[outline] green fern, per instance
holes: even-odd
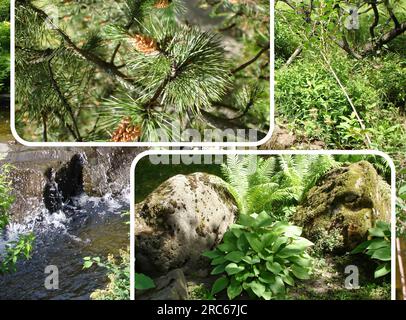
[[[222,164],[222,171],[227,181],[230,192],[235,198],[241,214],[250,214],[263,211],[271,212],[275,219],[287,220],[294,211],[294,206],[302,200],[310,188],[314,186],[318,179],[330,169],[339,165],[339,163],[335,161],[333,156],[327,155],[282,155],[265,158],[254,155],[243,156],[235,155],[227,155],[227,164]]]

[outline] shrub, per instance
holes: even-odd
[[[386,275],[391,272],[391,235],[390,224],[383,221],[378,221],[375,226],[369,230],[369,234],[370,240],[366,241],[362,243],[354,249],[351,253],[353,254],[360,253],[364,253],[368,255],[371,259],[378,262],[378,266],[374,273],[375,279]]]
[[[129,250],[121,250],[119,258],[115,258],[112,254],[108,256],[106,261],[102,261],[100,257],[85,257],[84,260],[83,269],[88,269],[95,264],[100,267],[105,268],[107,271],[109,282],[105,289],[99,289],[93,292],[90,297],[95,300],[129,300],[130,296],[130,257]]]
[[[215,275],[225,274],[217,279],[212,288],[211,294],[214,295],[226,289],[229,299],[234,299],[244,291],[250,295],[267,300],[286,297],[286,285],[295,286],[295,279],[309,279],[313,259],[305,251],[313,244],[305,238],[300,237],[302,229],[285,222],[275,222],[265,211],[259,214],[247,215],[241,215],[238,224],[234,224],[225,234],[222,243],[214,250],[202,254],[211,259],[211,264],[215,267],[210,274]]]

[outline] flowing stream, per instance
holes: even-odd
[[[17,199],[14,207],[12,221],[0,236],[0,254],[4,254],[6,245],[17,239],[18,235],[33,232],[36,238],[31,260],[20,260],[17,264],[17,271],[0,276],[0,299],[89,299],[93,290],[104,288],[107,282],[106,269],[94,266],[89,269],[83,270],[83,258],[88,256],[105,258],[110,254],[117,255],[120,249],[125,249],[129,244],[129,225],[125,223],[130,218],[121,214],[129,209],[129,170],[131,161],[140,150],[127,151],[87,148],[81,153],[76,149],[35,149],[10,145],[14,151],[6,155],[5,162],[10,162],[17,167],[17,175],[14,179],[15,191]],[[51,214],[45,207],[42,195],[43,185],[42,174],[47,167],[54,167],[64,174],[65,189],[73,184],[77,190],[70,190],[75,195],[66,200],[63,209]],[[53,290],[46,289],[45,282],[50,273],[45,273],[46,266],[58,267],[59,289]],[[89,175],[92,180],[88,181],[86,186],[76,183],[77,177],[84,179],[82,175]],[[82,168],[73,162],[82,157],[86,159]],[[31,184],[40,184],[39,188]],[[117,162],[122,165],[116,167]]]

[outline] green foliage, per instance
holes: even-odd
[[[402,158],[397,151],[405,149],[406,133],[404,125],[405,91],[405,52],[404,47],[405,35],[401,32],[387,43],[380,43],[383,36],[396,29],[395,18],[400,24],[406,20],[406,7],[399,1],[383,1],[377,2],[379,22],[374,28],[372,25],[375,19],[372,1],[339,1],[314,1],[310,8],[310,1],[288,1],[278,1],[276,8],[276,28],[275,42],[276,58],[275,91],[276,119],[285,124],[301,139],[307,141],[320,140],[326,143],[327,148],[338,149],[357,149],[367,147],[382,150],[394,154],[396,158]],[[358,7],[360,14],[359,29],[348,29],[349,13],[351,6]],[[351,100],[366,128],[361,127],[360,121],[356,117],[349,100]],[[333,70],[343,86],[342,89],[331,71]],[[366,134],[371,139],[371,145],[367,143]],[[299,55],[293,56],[295,50],[299,50]],[[373,28],[374,35],[370,34]]]
[[[106,260],[103,261],[100,257],[84,257],[83,269],[89,269],[94,265],[106,269],[109,282],[105,289],[98,289],[91,294],[91,298],[95,300],[129,300],[130,296],[130,257],[129,250],[121,250],[119,257],[115,258],[113,255],[109,255]]]
[[[9,21],[10,19],[10,0],[0,0],[0,21]]]
[[[31,233],[27,234],[21,235],[20,234],[17,241],[13,241],[7,244],[6,250],[5,254],[1,257],[0,264],[0,274],[11,272],[16,272],[16,267],[17,262],[20,258],[24,258],[27,260],[31,258],[31,253],[33,248],[33,244],[35,240],[35,235]]]
[[[364,242],[359,245],[351,252],[352,254],[363,253],[367,254],[372,260],[376,261],[380,264],[375,271],[374,276],[376,278],[382,277],[386,275],[391,272],[391,235],[390,224],[382,221],[377,221],[375,227],[369,229],[369,235],[370,239]]]
[[[34,234],[30,233],[28,234],[21,234],[16,241],[10,241],[6,246],[4,254],[0,256],[0,274],[16,271],[16,267],[17,261],[21,258],[29,259],[31,256],[32,247],[35,240]],[[10,173],[13,168],[10,164],[5,164],[0,167],[0,237],[2,232],[9,222],[9,209],[14,201],[14,197],[12,194],[12,181],[10,177]]]
[[[242,156],[234,155],[229,155],[227,158],[227,163],[222,165],[222,170],[231,192],[236,200],[241,214],[250,214],[263,211],[272,212],[272,215],[278,220],[285,220],[291,215],[295,205],[302,200],[309,189],[314,186],[318,179],[330,169],[338,165],[332,156],[324,155],[283,155],[276,157],[262,158],[255,155]]]
[[[14,197],[12,194],[12,182],[9,175],[11,170],[12,170],[12,166],[8,164],[4,164],[0,169],[0,232],[8,224],[9,220],[9,210],[11,206],[14,201]]]
[[[286,286],[295,286],[295,279],[305,280],[310,278],[312,261],[306,250],[313,244],[305,238],[300,237],[302,229],[285,222],[275,222],[265,211],[259,214],[241,215],[237,224],[232,225],[225,234],[222,243],[214,250],[202,254],[210,259],[213,267],[211,274],[216,275],[225,274],[213,284],[211,292],[213,296],[226,289],[229,299],[233,299],[239,296],[244,290],[251,296],[268,300],[284,298],[286,293]]]
[[[146,290],[151,289],[155,287],[155,284],[153,280],[149,277],[141,273],[135,273],[135,286],[136,290]]]
[[[245,27],[243,36],[239,32],[227,33],[243,45],[238,55],[225,52],[225,39],[222,35],[223,31],[212,26],[210,30],[204,31],[189,22],[185,23],[186,7],[192,7],[188,2],[179,0],[169,1],[167,6],[157,0],[135,1],[98,1],[84,3],[44,1],[20,1],[16,3],[16,88],[17,130],[26,140],[65,141],[156,141],[164,135],[173,140],[171,124],[176,121],[184,127],[200,130],[210,127],[206,117],[220,119],[228,124],[231,117],[224,115],[231,110],[236,116],[242,127],[246,127],[245,122],[256,122],[256,127],[266,130],[269,116],[269,85],[266,73],[269,69],[269,57],[265,54],[269,46],[269,1],[260,1],[261,5],[237,6],[224,5],[222,14],[235,15],[239,25],[253,17],[258,18]],[[123,122],[128,120],[130,128],[137,128],[135,135],[130,137],[118,133]],[[58,9],[58,24],[52,24],[48,18],[54,14],[53,8]],[[246,66],[242,65],[254,57],[259,51],[264,53]]]
[[[191,288],[189,288],[189,299],[192,300],[215,300],[215,299],[211,293],[210,290],[208,290],[204,284],[201,284],[194,286]]]
[[[2,23],[0,20],[0,91],[3,91],[9,87],[8,79],[10,72],[10,59],[9,55],[10,47],[10,23],[6,21]]]

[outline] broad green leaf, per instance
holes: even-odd
[[[274,225],[273,231],[276,233],[282,233],[287,237],[296,237],[300,236],[302,232],[302,228],[295,226],[288,224],[290,223],[284,222],[280,222]]]
[[[383,261],[390,261],[391,259],[391,252],[390,248],[386,247],[384,248],[377,249],[376,252],[375,250],[371,258],[376,259]]]
[[[355,254],[364,252],[369,245],[371,244],[372,240],[368,240],[368,241],[363,242],[356,247],[356,248],[351,251],[351,254]]]
[[[225,276],[222,277],[216,280],[212,287],[211,294],[214,295],[220,292],[226,288],[229,283],[229,279]]]
[[[218,265],[223,263],[227,261],[226,260],[224,256],[221,256],[212,260],[211,265]]]
[[[238,238],[237,242],[237,246],[238,250],[243,251],[241,252],[246,252],[248,251],[250,246],[248,240],[247,240],[245,235],[243,234]]]
[[[151,289],[155,287],[155,284],[153,280],[149,277],[143,274],[139,273],[135,273],[135,288],[138,290],[144,290]]]
[[[217,246],[218,249],[225,253],[231,252],[236,250],[237,249],[235,244],[231,242],[225,242]]]
[[[261,272],[261,273],[258,278],[261,282],[269,284],[274,282],[275,281],[275,277],[274,274],[264,271],[266,272]]]
[[[215,275],[220,274],[224,272],[225,272],[225,264],[221,264],[223,265],[219,265],[214,268],[211,273],[211,275]]]
[[[257,227],[267,227],[273,224],[274,223],[274,219],[269,216],[265,211],[264,211],[260,213],[255,220],[256,220],[255,225]]]
[[[263,248],[263,244],[260,240],[258,236],[255,234],[246,234],[246,237],[252,249],[256,251],[257,252],[261,252]]]
[[[219,251],[215,250],[211,250],[213,251],[207,251],[202,254],[202,256],[209,257],[207,258],[213,259],[217,258],[222,255]]]
[[[291,268],[292,272],[298,279],[305,280],[310,278],[309,274],[307,269],[301,267],[296,265],[293,265]]]
[[[262,298],[265,300],[271,300],[273,297],[273,295],[271,291],[266,291],[262,294]]]
[[[294,286],[295,284],[293,277],[290,276],[289,271],[288,274],[281,275],[282,280],[287,284],[291,286]]]
[[[235,263],[230,263],[225,267],[225,271],[226,271],[228,275],[233,275],[238,273],[244,270],[244,267],[242,266],[240,266]]]
[[[377,278],[384,276],[389,273],[391,272],[391,267],[390,263],[384,263],[376,269],[374,273],[374,277]]]
[[[369,230],[369,234],[374,237],[385,237],[385,235],[384,230],[378,227],[373,227],[375,228],[370,228]]]
[[[370,250],[376,250],[385,247],[390,247],[390,242],[384,239],[375,239],[368,245],[367,249]]]
[[[253,264],[261,263],[260,262],[260,260],[258,256],[252,256],[254,257],[248,256],[246,256],[242,258],[242,262],[243,261],[247,263],[252,265]]]
[[[240,283],[234,279],[232,279],[231,283],[228,287],[227,290],[227,294],[230,300],[234,300],[233,299],[241,294],[243,288],[242,287]]]
[[[282,268],[280,264],[276,262],[272,262],[268,261],[266,263],[266,268],[274,274],[276,275],[280,273],[282,270]]]
[[[275,242],[272,247],[272,251],[275,252],[277,252],[280,248],[283,244],[284,245],[288,242],[289,238],[285,237],[281,236],[283,237],[279,237]]]
[[[229,253],[224,257],[224,259],[229,261],[237,263],[240,262],[245,255],[245,254],[240,251],[234,251]]]
[[[288,257],[288,260],[297,265],[302,267],[306,267],[306,268],[311,266],[312,265],[312,261],[311,258],[305,258],[301,256],[291,256],[293,257]]]
[[[283,258],[287,258],[296,255],[301,254],[304,250],[302,246],[300,245],[291,244],[289,245],[288,245],[277,253],[278,257]]]
[[[246,214],[241,214],[238,221],[239,223],[240,224],[247,227],[251,227],[255,225],[255,219],[252,217]]]
[[[249,278],[251,278],[255,276],[254,274],[246,271],[244,272],[239,273],[235,275],[234,274],[235,279],[241,283],[246,281]]]
[[[270,286],[271,289],[274,294],[277,295],[284,294],[285,292],[285,286],[283,281],[281,277],[276,275],[274,283],[271,283]]]
[[[261,297],[263,297],[262,296],[266,289],[264,285],[261,283],[257,281],[253,281],[249,283],[249,286],[256,296]]]

